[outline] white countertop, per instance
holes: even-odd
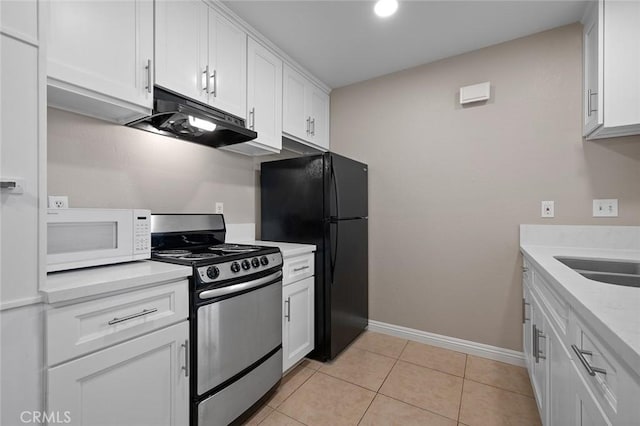
[[[52,304],[72,301],[78,299],[83,299],[111,293],[132,290],[138,288],[189,277],[192,273],[191,267],[147,260],[119,264],[51,273],[47,274],[46,285],[41,291],[45,297],[45,302]]]
[[[284,259],[297,256],[317,251],[315,245],[270,241],[252,240],[250,241],[242,241],[243,244],[258,245],[273,247],[278,247],[282,253]]]
[[[575,311],[628,365],[633,371],[640,372],[640,288],[615,285],[589,280],[556,260],[554,256],[563,256],[640,261],[640,251],[573,247],[554,247],[523,244],[521,250],[525,257],[543,271],[545,277],[569,303]]]

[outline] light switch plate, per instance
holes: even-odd
[[[224,206],[222,202],[216,202],[215,205],[215,213],[218,214],[223,214]]]
[[[544,218],[553,218],[554,216],[554,201],[542,201],[541,204],[541,217]]]
[[[618,217],[618,199],[593,199],[593,217]]]

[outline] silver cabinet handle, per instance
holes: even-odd
[[[286,306],[286,310],[285,317],[287,320],[287,322],[290,322],[290,297],[288,297],[285,301]]]
[[[310,132],[312,136],[315,136],[315,119],[314,117],[311,121],[311,130]]]
[[[250,121],[249,119],[250,124],[249,128],[252,130],[255,130],[255,107],[253,107],[249,113],[249,115]]]
[[[0,189],[7,189],[12,190],[16,188],[17,184],[17,182],[15,181],[1,181],[0,184]]]
[[[542,330],[537,329],[537,334],[536,338],[537,342],[537,359],[546,359],[546,356],[545,356],[540,348],[539,338],[544,338],[546,341],[546,336],[542,331]]]
[[[298,268],[294,268],[293,271],[296,272],[297,272],[308,269],[311,267],[307,265],[307,266],[300,267]]]
[[[152,93],[152,86],[151,67],[152,63],[151,59],[148,59],[145,67],[147,76],[147,83],[145,89],[146,89],[148,93]]]
[[[282,272],[281,270],[268,276],[244,283],[229,286],[210,290],[204,291],[199,294],[199,299],[208,299],[212,298],[231,294],[251,289],[268,283],[282,276]]]
[[[185,363],[183,367],[181,368],[185,373],[185,377],[189,377],[189,340],[185,340],[185,342],[180,347],[184,347],[185,353]]]
[[[213,91],[209,93],[213,94],[214,97],[217,97],[217,72],[218,71],[214,70],[210,77],[210,79],[213,79]]]
[[[118,318],[118,317],[113,318],[112,320],[108,321],[108,325],[112,325],[130,320],[136,318],[140,317],[145,316],[158,311],[157,307],[150,309],[144,309],[143,311],[133,314]]]
[[[307,123],[306,130],[307,135],[311,134],[310,133],[310,125],[311,117],[308,117],[306,120],[306,125]]]
[[[207,65],[202,73],[202,90],[206,92],[208,95],[209,91],[209,77],[208,79],[209,71],[209,66]]]
[[[527,272],[529,271],[529,268],[525,266],[522,267],[522,272],[526,273]]]
[[[537,328],[535,324],[532,324],[532,354],[535,359],[536,363],[538,363],[539,362],[537,345]]]
[[[597,108],[595,109],[592,108],[592,96],[595,95],[597,96],[598,93],[596,92],[592,92],[592,90],[590,89],[588,89],[588,97],[587,104],[588,116],[590,117],[592,113],[597,111]]]
[[[587,371],[590,376],[594,376],[598,373],[606,375],[607,373],[605,369],[600,368],[591,366],[584,356],[585,355],[593,356],[593,354],[591,351],[579,349],[575,344],[572,344],[571,347],[576,354],[578,358]]]
[[[526,306],[530,306],[530,303],[526,302],[525,298],[522,298],[522,322],[523,324],[531,318],[526,317]]]

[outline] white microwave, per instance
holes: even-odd
[[[151,214],[149,210],[67,208],[69,209],[48,209],[47,216],[47,272],[58,271],[138,260],[150,258],[151,247],[150,226]]]

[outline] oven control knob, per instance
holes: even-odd
[[[251,267],[250,261],[246,259],[242,261],[242,269],[245,270],[249,270]]]
[[[240,264],[237,262],[233,262],[231,265],[231,271],[235,273],[239,272],[240,270]]]
[[[219,269],[215,266],[212,266],[208,267],[206,272],[207,276],[211,279],[216,279],[220,274],[220,273]]]
[[[269,263],[269,261],[267,257],[266,256],[262,256],[260,259],[260,263],[264,266],[267,266]]]
[[[256,268],[258,268],[260,266],[260,262],[258,258],[253,258],[251,262],[253,267]]]

